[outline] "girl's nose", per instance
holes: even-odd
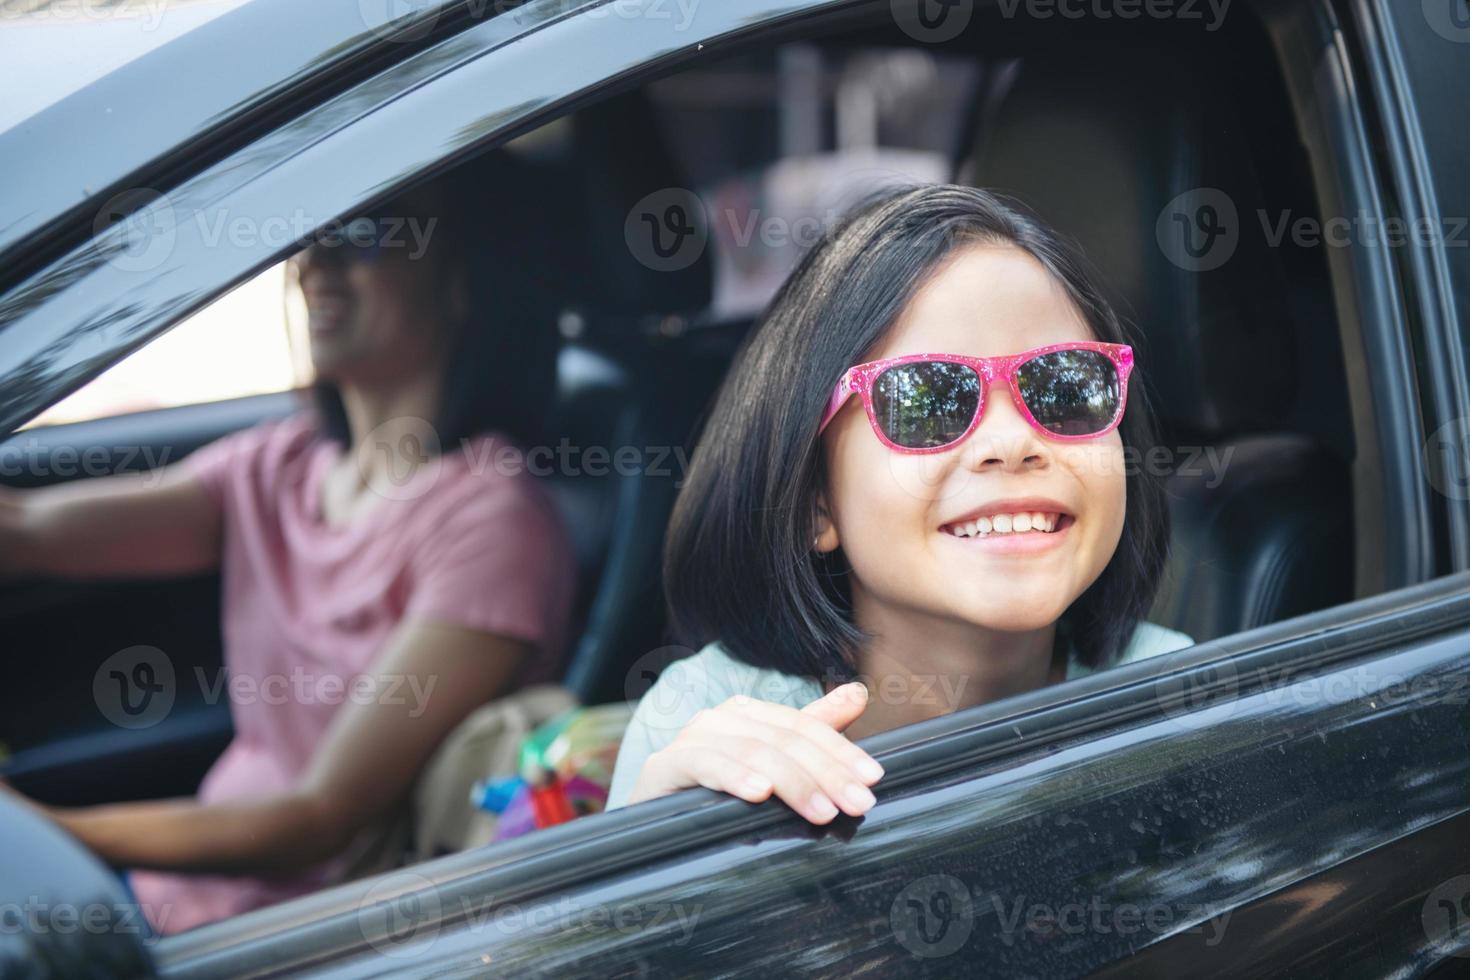
[[[962,447],[967,464],[976,469],[1017,470],[1045,465],[1049,458],[1049,448],[1045,441],[1013,402],[1009,390],[1002,385],[993,385],[990,391],[979,424]]]

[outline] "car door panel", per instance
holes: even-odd
[[[1457,577],[1172,654],[869,739],[889,773],[868,816],[823,829],[804,825],[779,804],[757,807],[699,791],[537,833],[529,838],[349,886],[167,941],[158,950],[165,976],[208,977],[221,958],[261,975],[371,976],[387,962],[404,975],[439,975],[483,957],[499,971],[581,976],[801,972],[822,976],[865,974],[1076,976],[1098,971],[1159,943],[1208,953],[1203,970],[1250,962],[1280,923],[1251,909],[1279,908],[1285,895],[1311,895],[1322,881],[1374,868],[1384,850],[1400,849],[1451,877],[1465,858],[1445,826],[1470,810],[1470,578]],[[1428,965],[1441,954],[1411,918],[1379,919],[1374,909],[1424,905],[1423,877],[1377,879],[1374,904],[1302,911],[1293,931],[1306,937],[1375,936],[1381,957]],[[1303,944],[1334,970],[1354,964],[1359,939]]]
[[[1202,933],[1186,932],[1152,945],[1094,975],[1100,977],[1170,978],[1202,972],[1229,977],[1328,976],[1349,978],[1428,974],[1438,967],[1457,975],[1464,973],[1464,950],[1453,954],[1452,935],[1462,913],[1456,906],[1467,894],[1454,881],[1470,872],[1470,853],[1462,845],[1470,831],[1470,818],[1463,814],[1402,837],[1233,911],[1229,927],[1252,938],[1250,942],[1216,943]]]

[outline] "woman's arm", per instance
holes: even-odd
[[[77,809],[47,808],[49,815],[114,866],[163,870],[264,875],[295,872],[338,854],[361,828],[389,813],[409,792],[419,772],[449,732],[470,713],[503,690],[524,658],[535,654],[533,644],[469,628],[424,620],[409,620],[399,626],[372,672],[380,696],[368,703],[348,698],[335,716],[295,791],[258,799],[202,804],[191,799],[117,804]]]
[[[217,504],[195,477],[176,463],[148,474],[120,474],[30,490],[0,489],[0,576],[40,575],[76,578],[183,574],[216,568],[220,557],[221,517]]]

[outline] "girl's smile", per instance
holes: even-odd
[[[1002,512],[960,525],[948,525],[939,530],[942,535],[955,541],[962,546],[974,549],[984,549],[983,553],[989,555],[1027,555],[1060,547],[1067,541],[1067,535],[1076,520],[1069,514],[1039,510],[1038,511]]]
[[[942,524],[939,530],[948,535],[979,540],[1000,539],[1008,535],[1035,534],[1054,534],[1064,530],[1074,522],[1072,510],[1052,498],[1033,498],[994,500],[976,507]]]

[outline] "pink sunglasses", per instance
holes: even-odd
[[[885,446],[902,453],[940,452],[967,438],[979,424],[991,385],[1000,380],[1008,384],[1015,405],[1034,428],[1052,440],[1077,441],[1097,438],[1115,429],[1123,417],[1134,353],[1129,345],[1092,342],[1072,342],[1041,347],[1015,354],[983,358],[949,354],[914,354],[858,364],[848,369],[837,383],[818,431],[822,432],[852,394],[860,395],[872,428]]]

